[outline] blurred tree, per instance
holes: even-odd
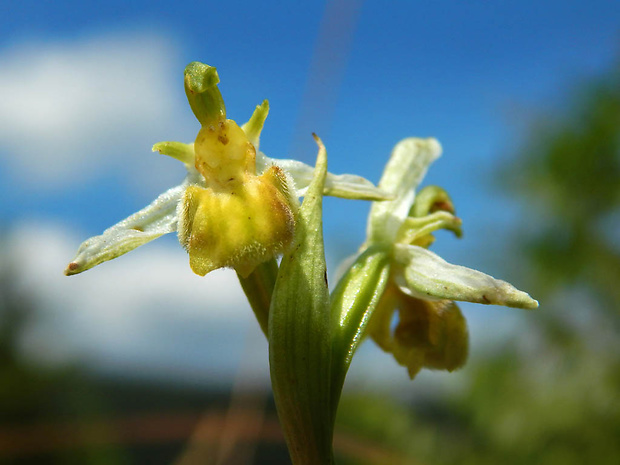
[[[0,234],[0,463],[21,464],[118,464],[127,463],[118,447],[109,441],[98,447],[104,433],[110,436],[109,431],[91,431],[80,428],[66,428],[77,420],[96,416],[106,409],[101,404],[101,397],[93,383],[85,378],[81,370],[73,366],[53,367],[36,366],[25,360],[20,349],[24,331],[37,316],[38,310],[33,304],[29,294],[20,289],[13,270],[18,269],[13,257],[8,251],[4,237]],[[67,438],[68,430],[72,436]]]
[[[583,85],[569,101],[564,113],[535,121],[523,145],[502,176],[528,208],[528,217],[537,216],[537,220],[523,225],[516,232],[514,244],[522,253],[510,253],[518,262],[514,268],[528,271],[525,287],[542,302],[541,308],[527,317],[520,339],[476,366],[468,393],[457,401],[456,410],[469,421],[469,439],[459,463],[615,464],[620,462],[620,345],[618,338],[620,297],[620,66],[616,66],[608,75]]]

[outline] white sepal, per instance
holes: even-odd
[[[383,190],[377,187],[370,181],[360,176],[348,174],[336,175],[331,173],[327,173],[324,189],[324,195],[349,199],[364,200],[384,200],[392,198],[390,194]],[[267,157],[261,152],[257,152],[256,164],[258,173],[263,171],[272,165],[276,165],[288,172],[294,181],[297,192],[300,197],[305,195],[307,189],[314,175],[314,167],[306,164],[300,161],[289,159],[276,159]]]
[[[177,230],[177,206],[187,186],[191,184],[204,183],[193,166],[186,165],[188,169],[188,174],[182,184],[172,188],[159,195],[151,204],[104,231],[101,235],[89,238],[81,244],[75,257],[64,271],[65,275],[72,275],[80,273],[106,261],[116,258],[138,247],[163,235]]]
[[[109,228],[101,235],[89,238],[80,245],[76,256],[67,267],[64,273],[68,275],[78,274],[106,261],[111,260],[165,234],[176,231],[177,227],[177,205],[185,189],[185,184],[170,189],[159,196],[148,206]]]
[[[430,164],[441,155],[441,146],[437,140],[433,138],[424,139],[416,138],[408,138],[401,141],[395,146],[379,183],[378,187],[392,195],[393,200],[373,203],[370,211],[367,230],[367,237],[369,242],[379,242],[390,243],[394,241],[401,224],[407,216],[415,196],[415,190],[423,178]]]
[[[396,244],[394,248],[395,259],[402,268],[402,273],[396,275],[396,283],[403,292],[412,296],[423,299],[442,299],[508,306],[517,308],[532,309],[538,307],[538,302],[532,298],[526,293],[517,289],[507,282],[496,279],[479,271],[456,265],[450,264],[437,255],[424,248],[416,246],[403,244]]]

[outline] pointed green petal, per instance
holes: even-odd
[[[443,211],[438,211],[422,217],[409,217],[404,220],[398,232],[397,241],[401,243],[412,244],[439,229],[447,229],[453,231],[460,238],[462,234],[461,227],[462,221],[458,218],[447,212]]]
[[[194,165],[195,161],[194,144],[187,144],[179,142],[167,141],[154,144],[152,148],[152,152],[158,152],[161,154],[169,156],[189,165]]]
[[[425,175],[429,165],[441,155],[441,147],[438,141],[432,138],[427,139],[409,138],[398,143],[394,148],[378,187],[394,196],[394,200],[373,203],[370,213],[367,231],[368,242],[392,243],[395,239],[398,230],[402,221],[406,218],[415,196],[415,190]]]
[[[403,267],[403,274],[397,277],[397,283],[402,291],[410,295],[423,299],[443,299],[509,306],[518,308],[531,309],[538,307],[538,302],[532,298],[526,293],[517,289],[507,282],[497,279],[478,271],[461,266],[450,264],[435,254],[421,247],[397,243],[394,250],[395,258]]]
[[[68,276],[80,273],[106,261],[116,258],[132,250],[165,234],[177,231],[177,205],[186,187],[185,183],[168,190],[159,196],[148,206],[109,228],[101,235],[93,237],[83,242],[79,248],[76,256],[63,273]]]
[[[329,300],[322,230],[322,196],[327,166],[325,149],[317,138],[320,147],[315,177],[300,208],[294,241],[290,252],[283,256],[273,294],[269,318],[269,348],[271,379],[277,409],[293,464],[333,464],[332,451],[333,424],[330,397],[331,349]]]
[[[371,182],[360,176],[348,174],[338,175],[327,173],[323,194],[325,195],[343,198],[361,200],[384,200],[392,198],[392,195],[383,190],[378,188]],[[299,196],[304,196],[313,178],[314,168],[300,161],[288,159],[273,159],[265,156],[263,153],[257,152],[257,170],[259,173],[271,165],[276,165],[282,168],[290,174],[294,181]]]
[[[258,105],[252,115],[249,121],[245,123],[242,127],[250,143],[252,143],[258,153],[259,147],[260,137],[264,124],[269,112],[269,104],[268,100],[264,100],[261,105]]]

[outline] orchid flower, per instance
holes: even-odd
[[[118,257],[165,234],[178,231],[179,241],[188,252],[192,270],[200,276],[220,267],[234,267],[241,276],[247,276],[260,264],[283,252],[293,239],[299,196],[303,196],[312,178],[315,168],[298,161],[269,158],[259,151],[260,135],[270,107],[266,100],[257,107],[249,121],[240,128],[233,120],[227,119],[224,103],[218,87],[219,77],[215,68],[194,61],[185,69],[185,90],[192,110],[202,126],[194,143],[162,142],[153,145],[153,151],[170,156],[184,163],[187,173],[183,182],[159,195],[151,204],[109,228],[101,235],[90,238],[81,244],[75,257],[64,271],[66,275],[81,273],[101,263]],[[325,181],[324,194],[353,199],[381,200],[390,197],[363,177],[351,175],[336,175],[328,173]]]
[[[468,349],[468,336],[466,322],[455,301],[463,301],[528,309],[536,308],[539,304],[526,293],[518,290],[508,283],[478,271],[449,263],[427,249],[434,240],[432,233],[439,229],[448,229],[461,236],[461,220],[454,215],[454,207],[447,193],[439,187],[429,185],[416,195],[415,191],[425,174],[429,165],[441,155],[441,145],[434,139],[409,138],[397,143],[378,186],[394,196],[392,200],[372,203],[367,226],[367,239],[357,256],[332,295],[332,305],[336,326],[344,335],[339,346],[349,354],[345,364],[347,366],[362,336],[368,334],[383,350],[392,353],[398,363],[406,367],[412,379],[422,368],[453,370],[462,366],[466,361]],[[399,317],[395,327],[392,323],[396,310]]]

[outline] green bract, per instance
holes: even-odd
[[[269,355],[272,385],[278,414],[294,464],[332,464],[332,441],[333,429],[331,395],[331,351],[329,294],[323,242],[322,221],[322,197],[327,169],[327,158],[325,150],[319,139],[315,137],[320,147],[314,179],[309,187],[299,213],[296,234],[291,251],[283,256],[273,293],[269,318]]]

